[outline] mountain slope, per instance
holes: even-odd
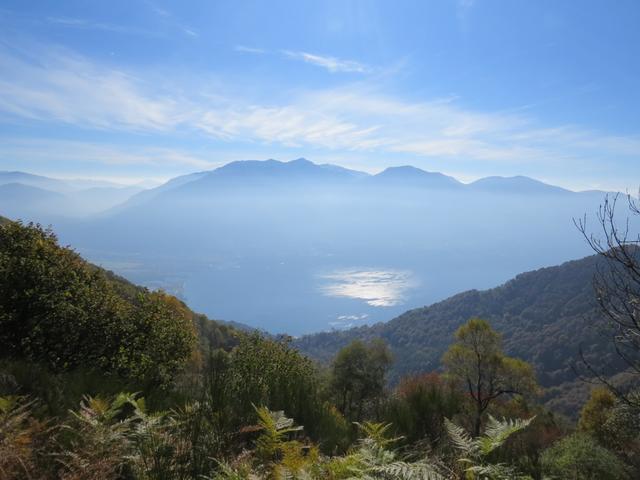
[[[25,335],[38,335],[47,329],[57,334],[65,331],[63,323],[65,319],[73,324],[74,329],[94,332],[102,328],[117,332],[114,326],[119,321],[130,323],[133,329],[136,312],[148,308],[154,311],[146,302],[150,296],[149,289],[136,285],[108,270],[86,261],[70,248],[59,245],[55,236],[39,226],[34,226],[12,221],[0,216],[0,269],[2,275],[0,302],[0,317],[3,322],[15,322],[9,330],[11,336],[19,330]],[[200,345],[205,355],[211,348],[229,348],[235,344],[240,330],[234,326],[212,320],[201,314],[194,312],[178,299],[162,293],[162,298],[171,305],[178,306],[176,310],[195,328]],[[1,359],[13,347],[14,353],[29,350],[21,348],[22,342],[12,343],[0,335],[0,344],[4,349],[0,354]],[[65,341],[72,350],[81,351],[86,338],[69,335]],[[41,322],[33,331],[23,327],[43,312],[56,321]],[[97,325],[97,319],[101,314],[107,316],[107,327]],[[32,316],[29,307],[38,301],[41,309]],[[121,315],[119,310],[110,305],[119,305],[127,314]],[[148,325],[143,332],[146,336],[151,331]],[[79,288],[78,278],[86,280]],[[38,344],[33,351],[41,347],[46,348],[43,344]],[[116,342],[121,342],[123,338],[117,337]],[[57,343],[52,349],[61,347]],[[54,356],[52,362],[58,362]],[[12,320],[12,315],[19,320]]]
[[[600,258],[591,256],[583,259],[522,274],[501,286],[485,291],[472,290],[454,296],[430,306],[411,310],[388,322],[341,332],[329,332],[306,336],[296,340],[295,344],[305,353],[326,362],[342,347],[355,338],[368,339],[379,337],[385,339],[393,350],[395,358],[392,375],[395,379],[402,375],[438,369],[442,355],[452,340],[454,331],[471,317],[480,317],[489,320],[494,328],[503,333],[505,348],[508,353],[525,359],[534,364],[542,387],[554,387],[552,395],[556,407],[568,414],[575,414],[586,389],[562,388],[575,383],[576,377],[572,368],[578,359],[579,347],[583,346],[588,357],[600,366],[609,365],[613,374],[621,368],[606,339],[600,336],[592,326],[594,320],[599,318],[591,282]]]
[[[35,186],[27,185],[20,183],[8,183],[0,185],[0,207],[3,213],[11,217],[17,217],[51,211],[53,209],[60,208],[67,200],[65,196],[59,193]]]
[[[139,205],[151,200],[158,195],[162,193],[179,187],[188,183],[199,179],[208,174],[209,172],[204,171],[175,177],[159,186],[145,190],[143,190],[133,195],[126,201],[119,205],[116,205],[110,213],[115,213],[137,205]]]
[[[39,175],[30,174],[25,172],[15,171],[0,171],[0,185],[13,184],[17,183],[28,186],[35,187],[60,193],[70,190],[70,185],[66,182],[62,180],[47,177]]]

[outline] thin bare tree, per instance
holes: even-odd
[[[601,327],[610,337],[616,353],[625,363],[628,371],[635,375],[640,375],[640,232],[640,200],[629,194],[623,195],[619,194],[607,194],[598,210],[595,233],[588,228],[586,216],[574,222],[593,251],[600,256],[593,282],[597,304],[606,321]],[[612,383],[601,366],[595,366],[592,361],[587,360],[581,350],[581,364],[593,378],[609,387],[618,397],[627,402],[635,402],[622,389]],[[626,205],[627,215],[621,217],[619,209],[621,198]],[[638,224],[633,228],[635,220]]]

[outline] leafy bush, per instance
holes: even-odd
[[[425,439],[434,447],[445,434],[444,419],[453,417],[462,411],[465,399],[462,393],[436,373],[430,373],[403,378],[396,388],[392,396],[385,405],[384,414],[385,421],[391,423],[395,432],[403,437],[403,442],[412,444]]]
[[[43,365],[54,372],[69,371],[80,367],[156,384],[167,384],[175,373],[191,358],[196,337],[192,320],[186,307],[172,297],[130,286],[135,295],[128,291],[126,295],[114,283],[104,271],[89,264],[72,250],[59,247],[53,232],[32,224],[26,225],[12,222],[0,225],[0,356],[10,359],[22,359]]]
[[[542,460],[545,472],[550,475],[560,478],[569,478],[579,480],[622,480],[630,478],[627,466],[613,453],[601,446],[591,437],[582,433],[576,433],[560,440],[544,452]]]

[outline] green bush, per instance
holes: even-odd
[[[53,372],[70,371],[79,368],[98,371],[107,375],[117,375],[144,383],[167,384],[175,373],[191,358],[196,338],[191,316],[185,306],[170,296],[133,287],[126,295],[104,271],[87,263],[72,250],[60,247],[53,232],[32,224],[26,225],[12,222],[0,225],[0,347],[0,357],[7,359],[18,360],[22,359],[45,366]]]
[[[617,456],[597,443],[592,437],[582,433],[576,433],[560,440],[543,453],[542,461],[544,470],[547,474],[563,479],[588,480],[622,480],[630,478],[627,467]]]

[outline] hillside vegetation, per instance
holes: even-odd
[[[58,246],[56,236],[52,231],[5,220],[0,223],[0,330],[1,358],[37,365],[57,375],[80,370],[97,377],[104,376],[120,386],[130,385],[167,387],[177,373],[190,363],[199,361],[202,349],[214,348],[230,348],[235,341],[233,329],[194,313],[175,297],[136,286],[112,273],[87,262],[72,250]]]
[[[393,389],[389,389],[389,370],[395,359],[384,339],[355,340],[341,348],[326,366],[316,363],[293,346],[291,337],[274,338],[237,330],[196,314],[171,295],[141,288],[87,262],[70,249],[59,246],[54,233],[35,225],[5,222],[0,225],[0,479],[78,480],[295,479],[339,480],[360,479],[434,479],[438,480],[570,478],[612,480],[638,478],[638,412],[636,403],[623,401],[608,390],[595,390],[582,411],[577,428],[538,403],[538,384],[532,364],[507,353],[501,334],[486,320],[473,317],[444,340],[443,374],[432,371],[436,362],[413,363],[416,374],[400,378]],[[471,311],[460,306],[455,312],[461,319]],[[484,306],[479,313],[492,313],[490,300]]]
[[[439,370],[441,358],[455,330],[469,319],[476,316],[489,320],[493,326],[503,334],[506,352],[530,361],[534,365],[541,385],[548,388],[546,394],[550,406],[574,418],[590,389],[576,379],[574,368],[582,348],[589,359],[604,367],[612,374],[621,370],[619,359],[612,351],[608,338],[595,327],[602,318],[596,304],[592,283],[600,258],[594,255],[580,260],[567,262],[561,265],[524,273],[499,287],[484,291],[470,290],[430,306],[411,310],[388,322],[348,330],[313,334],[296,340],[295,345],[313,358],[326,362],[340,349],[355,339],[383,338],[392,350],[395,360],[391,373],[392,379],[428,370]]]

